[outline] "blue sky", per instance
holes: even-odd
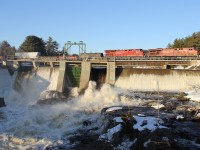
[[[190,35],[194,32],[200,31],[200,0],[0,0],[0,41],[6,40],[13,46],[19,47],[27,35],[34,35],[40,37],[45,40],[50,36],[59,43],[61,50],[66,41],[74,41],[72,42],[84,41],[87,45],[87,52],[102,52],[106,49],[115,49],[138,48],[146,49],[150,48],[165,47],[176,38],[181,38]],[[76,51],[77,47],[73,47],[72,51]]]

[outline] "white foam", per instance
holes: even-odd
[[[191,87],[196,85],[200,85],[200,77],[197,75],[192,75],[194,74],[188,75],[174,72],[168,75],[164,75],[144,74],[133,74],[127,77],[119,77],[115,84],[115,86],[125,89],[133,90],[148,91],[155,91],[159,90],[164,91],[183,91],[191,89]],[[158,86],[159,84],[159,88]]]
[[[13,78],[16,78],[13,83],[13,85],[19,88],[16,90],[12,89],[12,78],[9,79],[10,84],[6,84],[8,88],[4,89],[4,93],[7,106],[1,110],[5,116],[6,119],[2,120],[0,126],[0,136],[4,135],[4,136],[8,137],[13,136],[13,138],[20,137],[23,141],[25,138],[32,139],[36,140],[31,144],[18,145],[18,149],[29,148],[38,145],[38,141],[44,139],[40,146],[43,148],[50,143],[48,142],[51,141],[52,142],[60,140],[63,136],[67,136],[73,133],[77,130],[82,128],[84,120],[89,120],[94,122],[101,116],[100,113],[103,108],[112,106],[121,105],[133,104],[134,105],[139,105],[138,101],[123,100],[123,101],[119,98],[118,94],[122,92],[123,90],[116,88],[111,87],[109,84],[104,84],[100,90],[96,90],[96,82],[89,82],[88,88],[83,95],[78,96],[76,88],[73,89],[73,92],[76,97],[71,100],[64,103],[60,103],[52,105],[43,105],[41,106],[35,105],[39,98],[42,93],[48,92],[48,90],[55,90],[56,85],[58,76],[58,70],[54,69],[51,75],[50,69],[46,68],[39,68],[36,74],[34,73],[30,73],[20,77],[17,79],[17,75],[13,76]],[[48,98],[52,96],[47,94]],[[6,83],[3,82],[8,80],[6,79],[1,82]],[[0,143],[4,142],[0,139]]]

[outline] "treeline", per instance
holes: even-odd
[[[181,48],[188,47],[186,48],[193,47],[199,50],[200,50],[200,32],[194,32],[193,34],[188,36],[184,38],[176,38],[171,45],[170,43],[166,46],[169,48]]]
[[[22,52],[39,52],[44,56],[55,56],[60,54],[60,51],[58,50],[59,46],[58,42],[54,40],[50,37],[45,42],[43,39],[33,35],[29,35],[31,36],[27,36],[24,41],[17,50],[14,46],[12,46],[6,41],[4,41],[0,42],[0,56],[3,56],[1,57],[6,58],[7,55],[15,55],[13,54],[17,51]]]
[[[58,55],[63,52],[58,50],[59,46],[58,42],[54,40],[50,37],[45,41],[43,39],[33,35],[29,35],[31,36],[27,36],[24,41],[17,50],[14,46],[12,46],[6,41],[0,41],[0,57],[6,58],[7,55],[15,55],[13,54],[17,51],[26,52],[39,52],[44,56],[54,56]],[[184,38],[177,38],[173,41],[172,45],[170,42],[167,46],[169,48],[178,48],[189,47],[193,47],[199,50],[200,50],[200,32],[194,32],[193,34]]]

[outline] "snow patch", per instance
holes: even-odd
[[[115,122],[120,123],[122,123],[124,121],[120,118],[122,117],[116,117],[112,120],[115,120]]]
[[[117,110],[121,110],[123,108],[121,107],[111,107],[107,109],[106,112],[109,112]]]
[[[107,133],[100,135],[100,137],[98,138],[103,139],[109,139],[107,140],[112,141],[113,135],[118,132],[122,129],[122,125],[120,124],[118,124],[118,125],[110,129],[108,129]]]
[[[133,127],[135,129],[139,129],[137,130],[142,131],[146,129],[150,130],[152,132],[158,128],[168,128],[166,127],[161,125],[160,123],[163,123],[162,119],[157,118],[153,117],[145,117],[133,116],[137,122]]]
[[[190,100],[200,102],[200,88],[199,90],[200,87],[193,87],[195,88],[189,91],[184,92],[188,95],[185,97],[190,98]]]
[[[157,109],[163,108],[166,107],[162,104],[157,104],[150,106],[154,108]]]
[[[184,119],[183,115],[179,115],[175,118],[178,120],[180,120]]]

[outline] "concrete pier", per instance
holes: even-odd
[[[66,63],[64,62],[60,62],[59,72],[57,84],[57,88],[56,88],[58,92],[63,92],[65,84],[65,73]]]
[[[81,76],[80,80],[79,91],[81,91],[86,88],[87,88],[90,78],[91,67],[91,63],[89,62],[83,61],[81,65]]]
[[[107,65],[106,81],[106,83],[113,85],[114,85],[115,81],[115,62],[108,62]]]

